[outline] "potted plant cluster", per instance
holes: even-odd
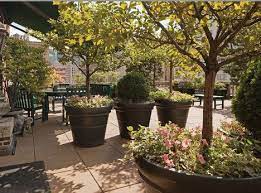
[[[121,137],[126,138],[130,138],[129,132],[127,128],[128,126],[132,126],[136,131],[139,127],[139,125],[148,126],[150,121],[151,114],[154,104],[154,102],[149,101],[149,97],[150,89],[149,85],[144,76],[140,73],[132,72],[127,74],[118,81],[117,88],[117,99],[115,105],[116,113],[118,121],[120,132]]]
[[[259,192],[261,185],[261,159],[256,158],[253,154],[254,145],[246,129],[236,122],[226,123],[224,121],[219,129],[213,136],[212,144],[208,144],[206,140],[201,137],[201,128],[187,129],[182,129],[174,124],[168,124],[155,130],[149,129],[145,127],[141,127],[138,131],[131,131],[135,140],[131,141],[127,146],[129,150],[128,154],[129,158],[134,156],[140,174],[146,185],[146,193],[239,193],[255,193]]]
[[[189,109],[191,105],[193,100],[193,96],[183,93],[177,91],[171,92],[167,91],[169,90],[161,89],[163,90],[158,90],[150,93],[150,96],[155,100],[157,109],[158,119],[161,124],[164,125],[170,122],[174,123],[181,127],[185,127],[188,115]]]
[[[65,107],[67,114],[68,112],[73,138],[73,140],[76,145],[84,147],[90,147],[99,145],[104,144],[105,133],[109,114],[112,108],[112,101],[109,97],[96,96],[89,98],[86,96],[70,96]]]

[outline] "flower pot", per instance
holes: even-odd
[[[260,191],[261,183],[261,176],[257,177],[245,178],[225,178],[212,176],[193,174],[187,174],[183,172],[179,172],[168,169],[155,164],[147,160],[141,158],[136,160],[136,164],[137,164],[140,175],[144,181],[146,190],[146,193],[257,193]]]
[[[154,103],[130,103],[132,104],[117,103],[115,107],[121,137],[129,139],[131,138],[129,132],[127,128],[128,126],[132,126],[134,130],[138,129],[140,125],[148,127],[149,125],[151,114],[152,108],[153,110]]]
[[[227,89],[215,89],[214,91],[214,95],[226,97],[225,98],[227,97],[227,91],[228,93]]]
[[[161,124],[164,125],[170,122],[177,124],[180,127],[184,128],[186,125],[186,123],[190,106],[191,106],[191,103],[177,103],[166,101],[156,101],[156,104],[158,119]]]
[[[75,108],[67,106],[65,106],[66,112],[68,113],[72,132],[74,144],[84,147],[89,147],[96,146],[104,144],[104,141],[107,123],[109,114],[112,108],[111,106],[106,107],[94,108],[85,109]]]

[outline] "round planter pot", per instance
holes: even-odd
[[[157,113],[159,122],[163,125],[164,125],[170,122],[177,124],[179,127],[184,128],[186,125],[189,109],[191,107],[191,103],[178,103],[163,101],[159,102],[156,102]]]
[[[192,174],[185,174],[187,173],[173,171],[160,166],[141,158],[142,159],[136,159],[136,163],[138,167],[140,175],[144,181],[146,190],[146,193],[257,193],[260,191],[261,183],[261,176],[257,177],[247,178],[224,178],[212,176]]]
[[[120,132],[121,137],[129,139],[131,138],[129,132],[127,128],[128,126],[132,126],[134,130],[138,129],[140,125],[148,127],[149,125],[151,114],[152,108],[153,110],[154,103],[137,103],[129,104],[119,103],[115,105],[115,108],[118,121]]]
[[[91,147],[100,145],[104,144],[104,141],[107,123],[109,114],[112,108],[111,106],[106,107],[96,108],[82,109],[65,106],[66,112],[68,113],[72,132],[74,144],[84,147]]]

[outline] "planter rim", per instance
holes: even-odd
[[[107,109],[112,108],[113,105],[111,103],[111,105],[99,107],[92,107],[84,108],[76,107],[65,105],[65,108],[70,108],[71,109],[84,111],[87,110],[85,111],[92,110],[96,109],[94,110],[99,109]]]
[[[141,161],[147,164],[151,165],[164,171],[164,172],[171,173],[175,173],[176,175],[183,176],[192,176],[201,178],[217,180],[228,181],[246,181],[256,179],[258,180],[259,178],[261,181],[261,175],[256,177],[237,178],[233,177],[228,177],[214,176],[199,174],[190,174],[183,171],[180,171],[170,170],[158,164],[152,162],[142,157],[138,158],[135,158],[135,161],[138,166],[139,161]]]
[[[155,100],[155,105],[190,105],[193,103],[191,102],[176,102],[168,100],[157,100],[156,102]]]
[[[149,102],[139,103],[131,103],[117,102],[115,104],[115,108],[118,108],[122,106],[129,107],[137,107],[148,106],[153,107],[155,104],[155,102],[151,102],[147,101]]]

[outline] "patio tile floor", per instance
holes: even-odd
[[[134,162],[125,162],[122,160],[124,156],[124,149],[121,145],[129,141],[121,138],[120,139],[115,110],[110,114],[106,132],[106,140],[105,144],[97,147],[89,148],[82,148],[74,146],[72,142],[72,138],[70,126],[65,126],[61,121],[61,113],[54,114],[50,113],[49,120],[46,122],[37,121],[31,133],[26,132],[23,137],[18,137],[18,141],[15,155],[11,156],[0,157],[0,167],[10,165],[43,160],[44,161],[49,184],[52,193],[139,193],[145,193],[143,185],[136,168]],[[201,125],[202,119],[202,107],[195,106],[190,109],[187,127],[192,127]],[[219,124],[220,120],[231,119],[230,108],[230,101],[225,101],[225,110],[215,110],[213,119],[215,129]],[[151,119],[150,126],[154,128],[157,126],[157,118],[156,111],[154,108]]]

